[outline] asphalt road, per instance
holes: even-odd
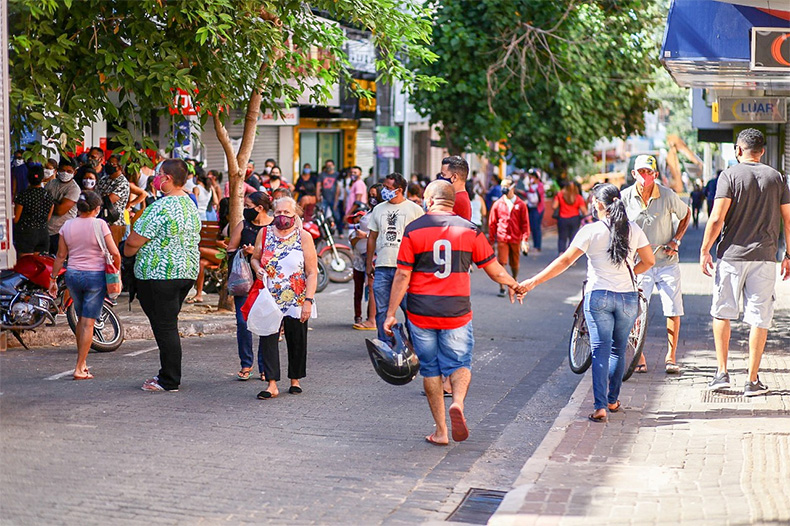
[[[564,362],[572,314],[584,274],[583,261],[563,276],[532,292],[522,307],[496,297],[497,288],[480,270],[472,273],[475,343],[472,383],[465,411],[472,435],[466,442],[441,449],[423,441],[433,426],[419,379],[404,387],[388,386],[374,374],[362,341],[375,333],[352,331],[352,284],[332,285],[317,297],[318,319],[311,322],[308,363],[303,395],[287,395],[287,379],[280,383],[281,396],[262,402],[254,397],[265,385],[258,380],[237,381],[238,360],[234,335],[184,339],[183,382],[178,393],[143,393],[139,388],[143,380],[157,373],[158,357],[153,341],[128,342],[113,354],[91,354],[88,360],[97,379],[78,383],[60,374],[73,368],[76,350],[72,347],[9,351],[0,356],[0,433],[1,445],[0,512],[3,524],[215,524],[219,523],[346,524],[409,524],[445,519],[469,487],[508,490],[527,458],[534,451],[579,381]],[[522,258],[522,278],[532,274],[552,259],[550,248],[542,256]],[[285,379],[285,343],[281,347]]]

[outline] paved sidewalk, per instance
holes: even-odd
[[[179,317],[179,331],[182,337],[232,333],[236,333],[235,314],[230,311],[218,311],[216,307],[218,303],[218,295],[205,293],[203,304],[184,304]],[[126,340],[153,340],[153,334],[149,322],[137,300],[132,303],[130,311],[128,296],[125,294],[118,298],[118,305],[114,308],[124,326]],[[65,315],[58,315],[55,326],[44,326],[32,331],[26,331],[21,334],[23,340],[30,347],[55,346],[75,346],[75,337],[69,328]],[[16,339],[9,335],[8,340],[9,348],[22,348]]]
[[[608,424],[591,423],[586,419],[593,407],[591,380],[588,372],[535,454],[526,462],[516,483],[488,524],[495,526],[545,524],[790,524],[790,321],[790,282],[778,282],[776,315],[761,366],[761,379],[772,389],[768,395],[749,398],[742,397],[748,351],[748,327],[739,322],[733,324],[729,365],[734,389],[723,393],[711,393],[704,390],[716,367],[709,312],[712,279],[702,275],[696,263],[682,263],[686,315],[683,319],[678,357],[683,373],[679,376],[665,375],[663,368],[665,328],[658,297],[652,299],[647,344],[648,374],[635,374],[621,389],[622,413],[611,414]]]

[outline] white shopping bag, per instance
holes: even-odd
[[[250,332],[258,336],[267,336],[279,332],[283,316],[273,297],[267,288],[262,288],[259,294],[250,310],[247,321],[247,327]]]

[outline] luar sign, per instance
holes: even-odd
[[[784,98],[778,97],[758,97],[754,98],[720,97],[718,101],[718,121],[714,118],[714,122],[729,123],[782,123],[786,122],[786,102]]]
[[[751,53],[750,70],[755,71],[780,71],[790,73],[790,28],[776,28],[752,27]]]

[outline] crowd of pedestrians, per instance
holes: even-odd
[[[309,318],[316,316],[315,295],[318,277],[318,257],[313,237],[303,226],[320,209],[340,233],[346,230],[353,250],[353,329],[376,331],[379,341],[393,345],[392,329],[401,310],[418,358],[428,404],[436,427],[425,439],[435,446],[465,440],[469,433],[464,415],[474,345],[469,274],[473,262],[500,286],[499,295],[522,301],[533,288],[562,274],[583,255],[588,257],[583,311],[590,331],[594,404],[590,420],[604,423],[608,412],[618,412],[627,338],[638,312],[640,288],[649,301],[655,290],[660,296],[667,329],[666,374],[678,374],[680,319],[684,313],[678,251],[689,224],[697,225],[704,198],[710,200],[710,186],[695,185],[690,205],[660,182],[655,157],[638,156],[632,173],[636,184],[622,190],[607,182],[594,186],[586,202],[577,183],[567,180],[554,198],[547,198],[543,174],[536,169],[493,181],[487,191],[461,156],[446,157],[433,182],[392,172],[380,180],[365,178],[357,165],[338,173],[333,161],[327,159],[318,174],[306,163],[291,187],[273,158],[267,160],[260,174],[250,161],[244,177],[244,218],[236,225],[228,224],[228,183],[222,192],[222,173],[204,172],[197,162],[159,158],[154,171],[125,169],[118,158],[93,147],[78,167],[67,159],[34,166],[15,154],[12,170],[15,239],[19,253],[55,252],[57,270],[69,258],[66,282],[78,310],[78,356],[74,379],[94,378],[85,364],[93,325],[104,297],[98,255],[105,251],[119,261],[119,244],[127,257],[134,257],[135,290],[153,329],[160,353],[160,371],[141,386],[145,391],[176,391],[181,383],[181,347],[177,317],[193,286],[198,291],[191,301],[202,301],[202,275],[213,261],[200,245],[202,226],[217,220],[228,261],[248,265],[250,276],[244,290],[234,292],[240,380],[250,380],[255,362],[251,314],[268,295],[281,322],[280,328],[258,336],[257,369],[267,387],[256,395],[262,401],[280,396],[280,340],[287,341],[289,394],[301,394],[307,369]],[[773,296],[781,214],[786,239],[790,237],[790,190],[785,176],[760,162],[766,140],[758,130],[746,129],[739,134],[736,149],[738,163],[717,175],[699,262],[705,275],[714,268],[710,251],[719,238],[711,315],[719,370],[708,386],[712,391],[731,387],[727,364],[731,320],[739,318],[739,304],[745,304],[744,321],[752,327],[746,397],[769,390],[759,379],[759,364],[773,316]],[[542,248],[542,222],[548,199],[558,223],[558,257],[538,274],[518,283],[520,259],[529,252],[529,241],[538,254]],[[782,255],[782,278],[790,279],[790,253]],[[448,432],[444,397],[451,397]],[[644,357],[635,372],[647,372]],[[594,218],[582,227],[589,208]]]

